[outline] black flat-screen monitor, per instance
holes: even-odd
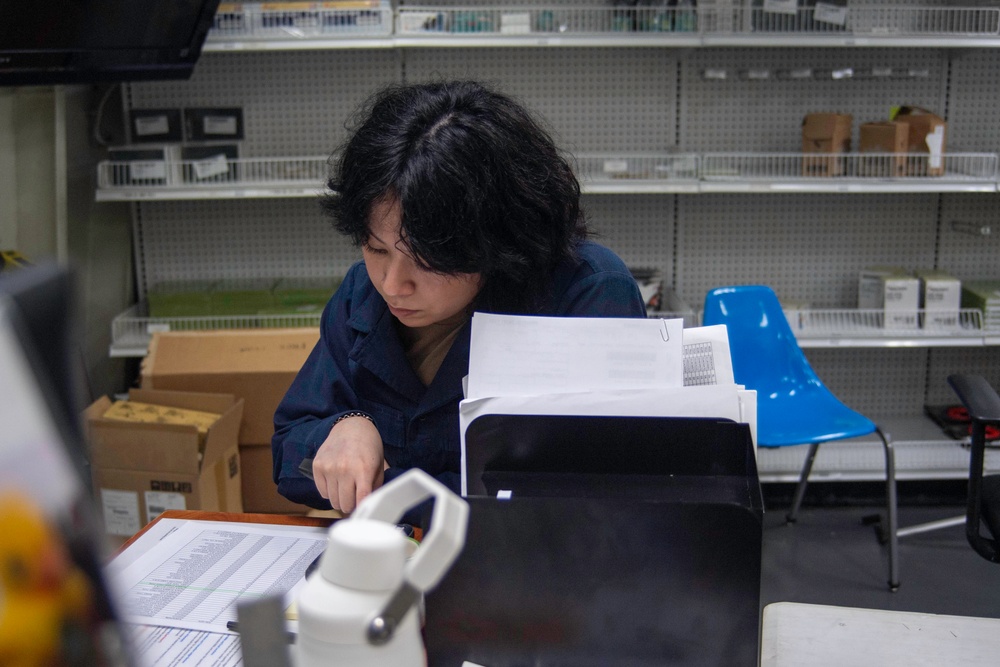
[[[168,79],[185,79],[190,77],[220,0],[0,0],[0,85],[38,85]]]

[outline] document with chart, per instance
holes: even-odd
[[[290,602],[303,582],[305,570],[325,549],[327,542],[326,530],[240,523],[188,521],[180,524],[128,565],[111,570],[122,613],[126,621],[139,624],[227,633],[227,622],[237,620],[236,605],[241,602],[282,595]]]
[[[683,329],[683,370],[684,386],[715,385],[731,385],[735,383],[726,325],[703,326]]]

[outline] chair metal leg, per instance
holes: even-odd
[[[798,511],[803,500],[808,479],[819,447],[819,443],[813,443],[810,446],[794,496],[792,506],[790,511],[786,516],[787,523],[795,523]]]
[[[890,438],[885,435],[880,428],[876,427],[876,432],[882,440],[885,452],[886,468],[886,484],[887,528],[887,537],[889,556],[889,579],[888,583],[890,591],[895,591],[899,589],[898,566],[898,526],[896,477],[894,451]]]
[[[922,523],[898,529],[896,533],[898,537],[903,537],[961,525],[966,524],[966,516],[962,515],[954,517]]]

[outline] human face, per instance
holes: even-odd
[[[390,312],[406,327],[423,327],[449,319],[468,307],[480,290],[481,274],[441,274],[421,268],[400,238],[401,209],[397,200],[387,199],[374,204],[369,219],[369,238],[362,248],[363,257],[370,280],[388,305]]]

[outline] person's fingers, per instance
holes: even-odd
[[[356,503],[360,504],[362,500],[366,497],[371,494],[372,490],[371,484],[363,481],[359,481],[356,491]]]
[[[355,485],[346,480],[339,483],[337,487],[337,496],[339,500],[340,506],[333,508],[345,513],[350,513],[355,509],[356,503],[356,492]]]
[[[327,499],[331,498],[328,491],[328,486],[325,475],[319,468],[316,461],[314,460],[312,467],[313,480],[318,491],[323,498]]]
[[[325,475],[321,473],[317,475],[314,471],[314,482],[318,491],[323,498],[332,500],[335,497],[330,495],[330,485]]]

